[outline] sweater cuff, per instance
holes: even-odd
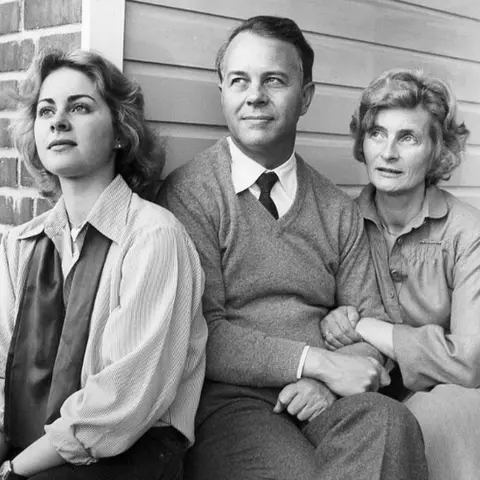
[[[301,357],[306,343],[285,339],[276,339],[276,349],[271,346],[268,350],[268,354],[264,356],[260,364],[264,365],[261,369],[261,380],[257,386],[284,386],[297,381],[297,373]]]

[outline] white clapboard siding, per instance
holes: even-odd
[[[386,69],[398,67],[420,68],[447,81],[453,88],[459,100],[459,118],[465,121],[471,132],[466,160],[448,183],[448,188],[480,208],[480,48],[480,3],[476,0],[465,1],[443,0],[396,1],[392,0],[244,0],[240,2],[217,0],[127,0],[125,16],[124,71],[141,83],[145,93],[148,119],[165,140],[167,155],[165,174],[187,161],[226,133],[225,123],[221,110],[214,63],[217,50],[232,28],[242,19],[261,14],[288,16],[299,24],[315,51],[314,80],[316,84],[316,93],[309,112],[299,123],[297,150],[305,159],[353,195],[367,180],[363,166],[352,158],[352,142],[348,133],[349,122],[362,90],[370,80]]]
[[[480,20],[480,2],[477,0],[412,0],[398,0],[404,3],[420,6],[438,11],[450,13],[469,18]]]

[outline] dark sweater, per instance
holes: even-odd
[[[160,201],[182,221],[197,247],[206,276],[203,310],[209,327],[207,354],[207,378],[228,383],[267,387],[282,386],[296,380],[296,372],[303,347],[307,345],[324,347],[318,324],[328,311],[340,305],[355,305],[362,316],[386,317],[380,298],[361,218],[351,198],[297,156],[298,187],[294,203],[284,216],[276,221],[248,190],[235,195],[231,174],[231,157],[226,139],[222,139],[188,164],[179,168],[168,177],[162,188]]]

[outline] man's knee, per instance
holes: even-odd
[[[404,404],[385,396],[377,393],[365,393],[343,398],[339,400],[307,426],[304,431],[306,435],[314,445],[318,445],[327,434],[334,439],[343,435],[351,436],[368,443],[379,441],[383,444],[400,444],[410,441],[416,441],[423,446],[422,433],[414,416]]]

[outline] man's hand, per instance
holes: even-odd
[[[377,360],[371,357],[363,357],[355,355],[347,355],[318,348],[310,347],[306,357],[303,373],[305,377],[313,378],[325,383],[330,390],[340,396],[349,396],[355,394],[371,391],[376,391],[381,387],[388,385],[390,382],[390,378],[387,372]]]
[[[363,341],[362,337],[355,329],[356,325],[360,318],[356,308],[351,306],[342,306],[329,312],[320,322],[320,328],[326,347],[330,350],[336,350],[344,346],[349,345]]]
[[[278,397],[277,402],[273,410],[276,413],[280,413],[286,409],[290,415],[295,416],[301,421],[311,421],[331,405],[338,398],[324,384],[315,380],[307,378],[302,378],[296,382],[288,385],[283,388]]]

